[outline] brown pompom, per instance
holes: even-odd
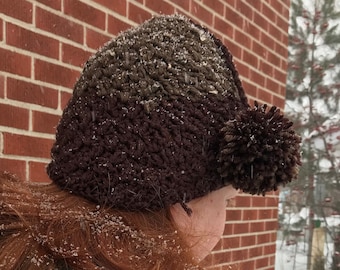
[[[269,191],[276,190],[279,185],[285,185],[293,179],[297,177],[299,164],[301,166],[300,146],[301,138],[296,134],[292,128],[293,123],[283,116],[277,108],[273,107],[267,112],[267,105],[260,106],[255,101],[255,108],[246,110],[237,115],[235,119],[227,121],[221,131],[223,139],[220,144],[220,151],[218,155],[219,169],[219,173],[226,183],[231,183],[234,187],[251,194],[264,194]]]

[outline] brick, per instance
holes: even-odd
[[[27,130],[29,126],[29,113],[27,109],[25,109],[15,106],[0,103],[0,125],[5,126],[21,129]]]
[[[41,8],[37,7],[36,10],[36,26],[41,29],[54,34],[65,38],[81,44],[83,43],[84,35],[84,31],[83,26],[73,21],[71,21],[63,17],[57,15]]]
[[[275,81],[270,78],[266,78],[266,88],[271,91],[276,92],[277,92],[277,89],[279,89],[279,84]],[[270,73],[273,74],[273,71]]]
[[[243,32],[236,29],[235,30],[235,34],[234,32],[235,37],[235,41],[243,46],[247,48],[251,48],[251,42],[252,44],[251,38],[243,33]]]
[[[234,65],[238,66],[238,64],[237,59],[241,59],[243,50],[237,43],[232,40],[228,38],[224,38],[223,40],[226,45],[226,46],[233,56],[233,58],[235,61]],[[232,35],[234,35],[233,32]]]
[[[263,73],[258,72],[257,66],[255,66],[253,67],[257,69],[250,69],[249,72],[249,78],[252,82],[256,83],[256,84],[264,87],[265,85],[265,76],[264,78]]]
[[[253,232],[260,232],[265,230],[265,226],[264,222],[254,222],[250,223],[250,231]]]
[[[241,270],[242,269],[247,269],[249,270],[256,269],[255,266],[255,261],[253,260],[249,261],[244,261],[240,264],[238,268],[235,268],[235,270],[237,269]]]
[[[279,196],[279,191],[277,190],[275,191],[270,191],[266,193],[266,195],[271,196]],[[268,202],[268,198],[270,197],[266,197],[266,204]]]
[[[253,10],[261,13],[263,4],[263,1],[255,0],[247,0],[247,3],[251,6]]]
[[[275,78],[279,81],[285,84],[286,82],[286,76],[287,76],[286,72],[276,68],[274,68],[274,78]]]
[[[189,16],[190,19],[192,19],[192,17],[190,17],[190,15],[188,15],[186,11],[181,11],[183,10],[179,9],[175,6],[175,13],[180,15]]]
[[[59,59],[59,42],[56,40],[46,36],[37,33],[26,29],[14,24],[7,23],[6,27],[7,31],[6,36],[6,40],[7,44],[12,46],[26,50],[32,52],[52,58]]]
[[[277,16],[276,17],[276,25],[285,32],[288,32],[289,24],[290,23],[286,20],[283,20],[281,17]]]
[[[64,109],[66,106],[72,95],[71,93],[63,92],[61,92],[61,109]]]
[[[192,1],[190,14],[196,17],[200,19],[199,20],[204,22],[208,25],[212,25],[213,21],[213,14],[204,7],[196,2]]]
[[[256,237],[256,244],[258,245],[271,242],[270,238],[270,234],[266,233],[267,234],[257,234]]]
[[[235,25],[241,28],[242,28],[244,19],[235,11],[235,8],[232,8],[228,6],[225,6],[225,18],[226,20],[232,22],[234,26]]]
[[[264,254],[266,255],[271,254],[275,254],[276,248],[276,244],[270,244],[272,245],[267,245],[263,247]]]
[[[259,212],[259,217],[257,218],[262,219],[268,219],[272,218],[272,216],[271,209],[261,209]]]
[[[131,25],[126,23],[115,17],[113,17],[109,15],[108,18],[108,32],[113,34],[116,35],[122,31],[123,31],[131,27]]]
[[[172,0],[171,2],[177,6],[181,7],[182,8],[187,11],[189,11],[189,7],[190,1],[176,0]]]
[[[283,18],[289,18],[289,14],[290,10],[289,12],[289,7],[285,6],[282,6],[282,8],[281,15],[285,17]],[[273,1],[276,2],[278,1]]]
[[[248,65],[244,64],[247,62],[243,61],[237,61],[236,63],[236,67],[238,71],[240,76],[242,77],[249,78],[250,73],[250,69],[249,69]],[[242,52],[243,54],[243,51]]]
[[[241,220],[241,218],[242,212],[238,210],[232,209],[227,209],[226,212],[226,217],[228,221],[235,220]]]
[[[83,67],[84,64],[92,54],[91,52],[78,48],[68,44],[62,43],[62,54],[61,52],[62,61],[65,63],[79,67]]]
[[[208,26],[210,25],[205,25],[206,29],[211,33],[214,34],[215,38],[221,41],[223,41],[223,36],[219,33],[215,31],[216,30],[211,27]]]
[[[259,67],[258,66],[258,56],[248,51],[244,50],[243,49],[243,53],[242,60],[248,64],[254,67],[255,68]],[[256,82],[258,81],[253,81]]]
[[[0,41],[4,40],[3,39],[3,22],[0,18]]]
[[[243,87],[249,99],[249,97],[257,97],[258,95],[258,90],[256,86],[254,84],[246,82],[247,81],[243,81],[243,83],[242,81]]]
[[[280,194],[280,190],[276,190],[266,193],[271,195],[269,196],[275,196],[274,198],[270,197],[266,198],[268,199],[271,199],[276,201],[276,203],[278,203],[278,199]]]
[[[31,57],[29,56],[24,55],[1,48],[0,49],[0,71],[3,71],[23,76],[28,77],[30,77],[31,73]]]
[[[285,100],[283,98],[273,95],[273,105],[274,105],[282,110],[284,110],[285,106]]]
[[[44,113],[46,112],[33,111],[32,114],[33,131],[40,132],[44,133],[55,134],[56,130],[56,127],[59,121],[60,117],[60,116],[52,114]]]
[[[14,100],[40,105],[42,106],[56,109],[58,106],[58,91],[47,87],[32,83],[19,80],[20,79],[15,79],[8,77],[7,80],[7,98]]]
[[[286,33],[284,35],[282,32],[281,40],[280,40],[282,44],[288,45],[289,37]]]
[[[35,62],[35,79],[46,82],[51,83],[56,85],[60,85],[66,87],[72,88],[76,81],[79,76],[79,72],[75,70],[62,66],[36,59]]]
[[[273,266],[266,269],[268,270],[275,270],[275,263],[276,259],[275,257],[275,253],[274,251],[274,255],[268,256],[267,254],[268,258],[267,256],[268,261],[268,265]]]
[[[132,3],[128,2],[128,19],[129,19],[139,24],[151,18],[152,17],[151,13],[150,13],[144,9],[141,8],[137,6]]]
[[[261,246],[256,246],[258,247],[249,248],[249,257],[251,258],[258,257],[263,255],[263,247]]]
[[[283,13],[284,6],[282,4],[280,0],[280,2],[275,0],[269,0],[268,3],[269,6],[273,8],[273,9],[276,13],[281,14]],[[286,14],[285,18],[289,18],[287,17],[290,15]]]
[[[256,241],[256,236],[254,235],[249,235],[247,236],[241,236],[240,239],[241,247],[251,246],[255,245]]]
[[[234,232],[232,233],[237,234],[241,234],[245,233],[249,231],[249,223],[238,223],[236,224],[235,222]]]
[[[105,22],[106,14],[103,12],[78,0],[64,0],[64,10],[65,14],[69,15],[87,24],[89,24],[100,29],[105,29]]]
[[[270,77],[273,77],[274,73],[274,69],[273,66],[272,66],[267,63],[269,63],[268,61],[260,60],[259,66],[259,70],[260,70],[265,74]]]
[[[258,218],[259,211],[255,209],[246,209],[242,211],[242,220],[257,220]]]
[[[275,25],[271,24],[269,24],[268,27],[268,32],[270,35],[271,36],[274,38],[279,41],[280,39],[281,41],[281,33],[280,28]]]
[[[273,219],[274,218],[278,218],[278,208],[277,207],[272,209],[271,210],[271,218]]]
[[[223,241],[222,237],[217,243],[213,249],[215,251],[219,251],[223,249],[222,246],[222,239]]]
[[[154,11],[161,14],[172,14],[175,12],[175,8],[173,6],[166,2],[162,1],[146,0],[145,2],[145,6]]]
[[[28,23],[32,23],[32,11],[33,7],[31,2],[20,0],[0,0],[0,13],[4,14],[10,17],[12,17],[25,22]]]
[[[5,80],[4,76],[1,76],[0,74],[0,98],[4,98],[5,96]]]
[[[286,90],[286,86],[280,85],[279,87],[279,91],[277,91],[277,93],[283,96],[285,96]]]
[[[41,3],[47,6],[57,10],[61,10],[61,0],[36,0],[36,1]]]
[[[236,237],[230,237],[222,238],[222,248],[225,249],[237,248],[241,246],[240,241],[241,238],[238,236],[234,236]]]
[[[247,258],[248,256],[248,251],[244,249],[245,250],[240,250],[232,251],[231,261],[241,261]]]
[[[269,233],[270,237],[270,242],[276,242],[277,240],[277,232],[275,231],[273,231]]]
[[[286,71],[287,71],[288,67],[288,63],[286,59],[281,59],[280,62],[280,69]]]
[[[22,180],[26,180],[26,162],[21,160],[17,160],[4,158],[0,158],[0,171],[5,171],[15,175],[20,179]]]
[[[274,221],[269,221],[265,222],[265,230],[269,231],[273,230],[277,230],[278,228],[278,221],[276,220]]]
[[[276,43],[275,39],[274,39],[269,35],[263,32],[261,32],[260,38],[260,42],[266,46],[264,47],[267,47],[271,49],[274,49],[275,47],[275,43]]]
[[[126,16],[127,12],[127,4],[126,0],[115,0],[114,2],[111,0],[92,0],[95,2],[108,8],[108,9],[118,13],[124,16]]]
[[[288,34],[286,33],[281,32],[281,35],[280,42],[286,46],[288,46]]]
[[[262,100],[264,104],[265,103],[267,104],[269,104],[267,105],[272,104],[273,100],[273,96],[271,92],[264,91],[263,89],[259,89],[258,94],[258,98]]]
[[[235,7],[236,6],[236,2],[240,0],[224,0],[224,2],[228,4],[230,6]]]
[[[248,105],[249,103],[252,107],[254,105],[254,101],[255,101],[252,97],[248,97]]]
[[[227,21],[229,20],[222,19],[216,16],[214,18],[214,23],[213,25],[215,29],[221,32],[225,35],[231,38],[232,40],[234,37],[234,26]]]
[[[31,157],[50,158],[50,150],[53,144],[53,140],[22,135],[15,134],[3,133],[4,141],[4,154]]]
[[[236,205],[238,207],[250,207],[251,205],[251,199],[250,195],[246,195],[242,194],[242,196],[239,196],[235,197]]]
[[[267,18],[269,23],[272,22],[274,23],[276,20],[277,15],[276,14],[271,8],[269,8],[267,4],[263,4],[262,6],[262,10],[261,14]]]
[[[254,20],[253,19],[253,9],[246,4],[245,3],[244,1],[236,1],[236,7],[235,5],[236,10],[244,16],[250,21]]]
[[[267,49],[263,46],[264,45],[258,42],[253,40],[252,45],[252,51],[260,58],[264,58],[267,52]],[[259,39],[258,37],[257,39]],[[261,71],[262,73],[262,70]]]
[[[248,22],[244,28],[244,31],[248,34],[252,36],[255,40],[259,40],[260,38],[260,30],[257,26],[252,23]],[[254,43],[254,40],[253,41]]]
[[[86,45],[91,48],[96,50],[101,47],[113,37],[104,34],[98,33],[98,32],[88,28],[86,28]]]
[[[51,181],[46,172],[46,168],[47,164],[45,163],[35,162],[31,161],[27,164],[29,164],[29,181],[33,182],[42,183],[50,183]]]
[[[230,260],[232,253],[231,251],[224,251],[226,252],[217,253],[213,254],[213,259],[212,263],[215,265],[219,264],[228,263],[230,262]]]
[[[234,224],[230,223],[226,224],[225,225],[224,231],[223,235],[229,235],[234,234],[234,226],[235,228]]]
[[[203,0],[203,4],[208,7],[212,9],[213,10],[215,11],[213,12],[219,13],[221,15],[225,14],[224,13],[224,4],[218,0]]]
[[[268,266],[268,258],[260,258],[256,260],[255,266],[256,268],[254,269],[262,269],[267,266]]]
[[[261,29],[265,31],[267,31],[268,27],[268,23],[269,24],[267,20],[262,16],[262,14],[255,12],[254,12],[253,16],[255,25],[256,25]],[[259,0],[258,2],[260,2]]]

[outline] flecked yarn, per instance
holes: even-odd
[[[73,95],[63,114],[57,130],[56,141],[52,149],[52,160],[47,169],[50,178],[61,188],[86,198],[98,204],[130,211],[157,210],[176,203],[185,203],[229,184],[253,194],[261,194],[295,179],[300,161],[299,146],[300,140],[291,127],[291,122],[282,116],[274,106],[268,113],[265,107],[256,105],[254,109],[250,108],[229,51],[222,43],[205,29],[180,15],[155,17],[141,25],[122,33],[99,50],[86,64],[80,78],[75,86]]]

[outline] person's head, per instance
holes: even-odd
[[[299,138],[291,128],[292,123],[281,115],[276,106],[268,110],[266,106],[255,105],[253,109],[249,106],[230,52],[215,36],[183,16],[173,15],[155,17],[139,26],[120,34],[97,52],[86,64],[57,128],[56,141],[52,149],[52,160],[47,169],[49,176],[58,188],[103,209],[110,209],[111,213],[124,213],[124,222],[137,217],[163,216],[162,223],[156,226],[167,228],[163,235],[173,235],[174,230],[180,231],[174,237],[186,254],[200,260],[212,249],[223,231],[225,216],[225,200],[234,195],[236,190],[256,194],[262,194],[290,181],[296,177],[299,161]],[[207,221],[216,220],[215,225],[208,229]],[[150,228],[149,232],[155,230],[160,228]]]
[[[281,115],[276,106],[268,110],[266,106],[255,105],[252,110],[249,106],[230,52],[220,41],[206,30],[181,15],[155,17],[139,26],[124,32],[108,43],[88,60],[80,77],[74,88],[73,96],[64,111],[56,133],[56,141],[52,149],[52,159],[47,171],[53,182],[61,188],[88,199],[98,204],[126,211],[156,211],[180,202],[185,209],[185,203],[228,185],[252,194],[263,194],[268,191],[276,190],[278,185],[287,183],[296,176],[299,159],[299,139],[292,129],[292,123]]]

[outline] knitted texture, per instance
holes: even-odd
[[[52,160],[47,169],[50,177],[59,187],[84,197],[99,204],[130,211],[157,210],[176,203],[185,203],[229,184],[248,192],[260,194],[277,188],[277,184],[284,184],[295,178],[300,160],[299,150],[299,137],[292,131],[290,122],[278,114],[275,108],[269,112],[275,111],[275,116],[255,117],[249,106],[230,53],[222,43],[205,29],[178,15],[156,17],[135,28],[122,33],[99,50],[86,64],[81,76],[75,86],[73,95],[64,112],[57,130],[56,141],[52,149]],[[243,147],[239,152],[235,141],[242,141],[245,146],[250,142],[260,149],[264,142],[268,144],[267,151],[261,151],[252,159],[246,156],[255,148]],[[278,131],[253,133],[256,128],[262,129],[273,118]],[[280,140],[291,155],[286,159],[286,149],[280,150],[280,145],[273,147]],[[266,170],[272,171],[272,167],[276,168],[269,177],[265,176]],[[265,166],[266,162],[276,156],[279,151],[280,156]],[[268,137],[263,140],[258,139],[264,135]]]

